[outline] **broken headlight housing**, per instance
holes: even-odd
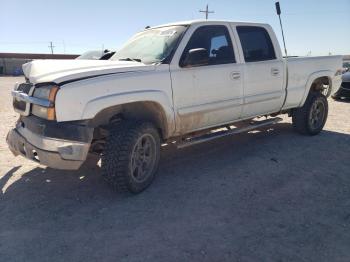
[[[32,104],[32,109],[31,111],[33,115],[49,120],[55,120],[56,118],[55,105],[55,101],[57,93],[59,89],[60,88],[56,85],[50,85],[46,86],[36,87],[32,96],[46,102],[47,106],[45,106],[37,104]]]

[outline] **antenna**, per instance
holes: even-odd
[[[282,24],[281,15],[281,11],[280,4],[278,1],[275,3],[277,15],[279,16],[279,18],[281,29],[283,41],[285,53],[286,57],[288,57],[288,53],[287,52],[285,40],[283,28]]]

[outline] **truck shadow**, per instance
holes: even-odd
[[[163,261],[170,257],[194,260],[234,258],[247,258],[257,261],[262,254],[271,262],[280,258],[301,259],[298,254],[305,252],[315,261],[335,248],[342,254],[350,255],[345,239],[350,240],[349,227],[345,228],[341,225],[350,225],[349,197],[350,183],[350,135],[324,130],[319,136],[307,137],[295,134],[289,124],[282,123],[271,128],[225,138],[180,150],[169,147],[163,148],[161,163],[157,178],[149,189],[139,195],[117,194],[104,182],[98,169],[73,172],[61,171],[38,167],[22,175],[20,179],[8,185],[9,180],[21,167],[12,168],[0,179],[0,187],[8,186],[0,196],[0,238],[0,250],[5,261],[16,255],[25,257],[30,255],[33,261],[62,258],[72,261],[86,259],[104,261],[112,260],[117,256],[123,260],[137,260],[147,253],[149,261]]]
[[[346,103],[350,103],[350,98],[337,98],[339,99],[334,99],[335,102]]]

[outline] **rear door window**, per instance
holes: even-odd
[[[253,62],[271,60],[276,59],[275,51],[270,37],[268,33],[265,28],[252,26],[238,26],[237,29],[244,55],[245,61],[248,62]]]

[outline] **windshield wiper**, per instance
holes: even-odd
[[[142,62],[141,59],[135,58],[122,58],[117,60],[122,61],[132,61],[141,63]]]

